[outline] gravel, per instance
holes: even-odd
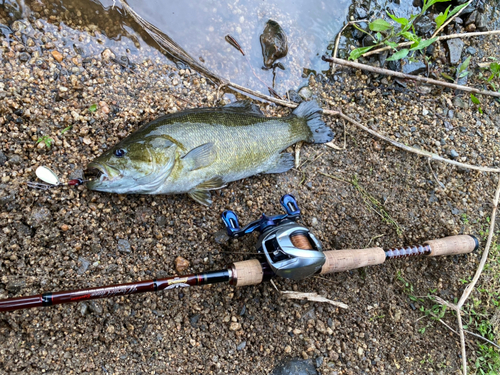
[[[219,216],[224,209],[233,209],[245,224],[263,214],[280,214],[279,198],[289,192],[297,198],[306,224],[310,223],[325,249],[380,247],[416,244],[429,239],[462,233],[479,234],[486,224],[496,180],[491,176],[432,161],[432,172],[426,159],[398,150],[346,125],[346,149],[336,150],[324,145],[302,145],[300,156],[301,166],[284,174],[255,176],[232,184],[214,193],[214,205],[207,209],[182,196],[113,195],[90,191],[83,186],[33,190],[24,183],[35,180],[36,166],[49,166],[65,181],[86,166],[89,161],[145,123],[161,115],[194,107],[222,105],[241,96],[227,92],[217,101],[217,89],[207,80],[186,68],[179,69],[145,43],[138,54],[127,52],[129,40],[100,42],[103,38],[94,26],[71,27],[54,19],[41,18],[12,25],[12,19],[0,10],[0,22],[19,30],[13,39],[0,36],[0,173],[0,298],[152,279],[176,274],[175,259],[180,256],[189,261],[189,273],[224,268],[232,262],[255,257],[254,236],[218,245],[212,235],[224,227]],[[433,301],[413,302],[402,278],[413,287],[412,296],[427,296],[431,290],[449,300],[460,295],[465,287],[460,280],[474,275],[481,252],[452,258],[399,259],[378,266],[299,281],[275,279],[277,289],[313,292],[349,305],[348,311],[324,304],[283,299],[270,283],[244,288],[218,285],[127,296],[1,314],[0,321],[0,373],[208,373],[266,374],[289,358],[306,359],[319,374],[387,374],[452,373],[459,372],[458,339],[442,325],[423,316],[421,309],[432,308]],[[500,104],[491,98],[481,97],[481,115],[466,95],[459,97],[447,89],[419,95],[418,86],[408,81],[407,88],[389,89],[379,81],[384,78],[391,88],[393,79],[338,67],[333,79],[319,83],[312,79],[306,89],[326,108],[337,108],[387,136],[445,156],[457,152],[456,160],[489,166],[498,161]],[[353,180],[380,203],[397,225],[383,220],[363,199],[363,195],[349,182]],[[498,38],[486,38],[473,46],[488,56],[499,55]],[[287,116],[290,110],[259,102],[266,116]],[[338,118],[323,118],[337,134],[344,135],[344,125]],[[443,125],[443,109],[455,111],[448,131]],[[50,147],[37,140],[44,135],[53,140]],[[455,318],[447,313],[444,320],[454,327]],[[471,77],[469,83],[478,87],[484,82]],[[343,148],[343,137],[337,136],[333,143]],[[467,212],[468,221],[451,212]],[[31,55],[26,62],[20,61],[22,52]],[[473,364],[474,350],[467,353]],[[435,53],[444,53],[442,44]]]

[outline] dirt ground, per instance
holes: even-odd
[[[327,249],[362,248],[374,245],[389,248],[456,234],[476,234],[481,241],[480,252],[462,256],[387,261],[384,265],[297,281],[275,279],[278,289],[311,292],[348,304],[348,310],[325,304],[284,300],[270,283],[240,289],[225,285],[196,287],[0,314],[0,373],[268,374],[282,358],[311,358],[321,374],[456,374],[461,370],[459,337],[427,315],[435,303],[426,296],[435,294],[450,302],[459,297],[478,266],[496,184],[495,176],[434,162],[406,153],[345,125],[345,150],[336,150],[324,145],[303,145],[300,167],[279,175],[258,176],[235,182],[214,194],[214,204],[208,209],[183,196],[114,195],[90,191],[83,186],[40,191],[28,188],[25,182],[36,180],[35,168],[45,164],[65,179],[80,177],[87,163],[142,124],[162,114],[194,107],[219,105],[235,96],[226,94],[218,103],[215,87],[194,72],[165,64],[161,58],[144,61],[133,55],[123,60],[127,46],[104,49],[91,30],[74,30],[36,18],[12,25],[8,14],[0,12],[0,22],[18,30],[15,36],[0,35],[0,230],[0,298],[159,278],[176,274],[174,259],[180,255],[191,262],[186,273],[225,268],[231,262],[255,257],[254,236],[220,246],[212,235],[223,227],[220,212],[232,208],[245,224],[263,214],[280,213],[279,200],[284,193],[294,194],[303,212],[303,223],[311,228]],[[406,90],[388,78],[340,68],[332,77],[309,80],[311,92],[324,108],[339,109],[382,133],[407,144],[435,152],[471,164],[500,167],[500,103],[488,97],[481,97],[482,115],[466,96],[432,87],[430,93],[420,94],[421,88],[408,83]],[[498,38],[486,37],[464,41],[480,51],[472,56],[472,70],[491,56],[500,58]],[[336,133],[334,144],[344,147],[344,125],[335,118],[323,117]],[[290,111],[260,102],[261,109],[269,116],[285,115]],[[467,336],[469,362],[475,362],[476,339]],[[448,312],[442,319],[454,328],[456,319]],[[370,196],[380,203],[375,210],[366,198]],[[469,84],[480,87],[485,83],[469,78]],[[436,53],[446,56],[446,50],[439,46]]]

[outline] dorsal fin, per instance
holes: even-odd
[[[222,108],[233,110],[232,111],[244,113],[251,113],[251,114],[260,116],[264,117],[264,115],[258,106],[248,100],[241,100],[226,105]]]

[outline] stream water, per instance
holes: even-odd
[[[334,39],[349,16],[350,0],[283,0],[261,1],[239,0],[187,0],[181,1],[147,0],[127,0],[130,7],[142,17],[167,35],[195,59],[211,71],[234,82],[267,94],[267,86],[273,86],[273,71],[261,69],[263,65],[260,37],[268,20],[272,19],[278,22],[286,33],[288,41],[288,55],[280,60],[286,70],[276,69],[275,90],[282,95],[289,89],[298,89],[310,73],[319,73],[328,69],[328,64],[321,60],[321,55],[333,49]],[[0,5],[6,8],[13,19],[36,15],[49,23],[61,15],[63,19],[87,27],[90,31],[99,35],[100,43],[108,47],[126,47],[127,53],[136,57],[148,58],[148,46],[157,47],[156,43],[124,10],[119,1],[107,0],[4,0]],[[413,9],[410,0],[402,0],[400,5],[381,0],[370,3],[370,7],[376,11],[388,7],[399,16],[407,16]],[[228,33],[240,43],[248,59],[226,42],[225,37]],[[68,27],[69,22],[62,27]]]

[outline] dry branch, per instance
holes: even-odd
[[[437,85],[459,90],[469,92],[497,97],[500,97],[500,92],[489,91],[481,90],[462,85],[458,85],[451,83],[437,80],[416,75],[410,75],[386,69],[374,67],[367,65],[345,60],[336,58],[330,58],[324,55],[322,60],[338,64],[379,74],[394,76],[400,78],[412,80],[422,82],[429,84]]]

